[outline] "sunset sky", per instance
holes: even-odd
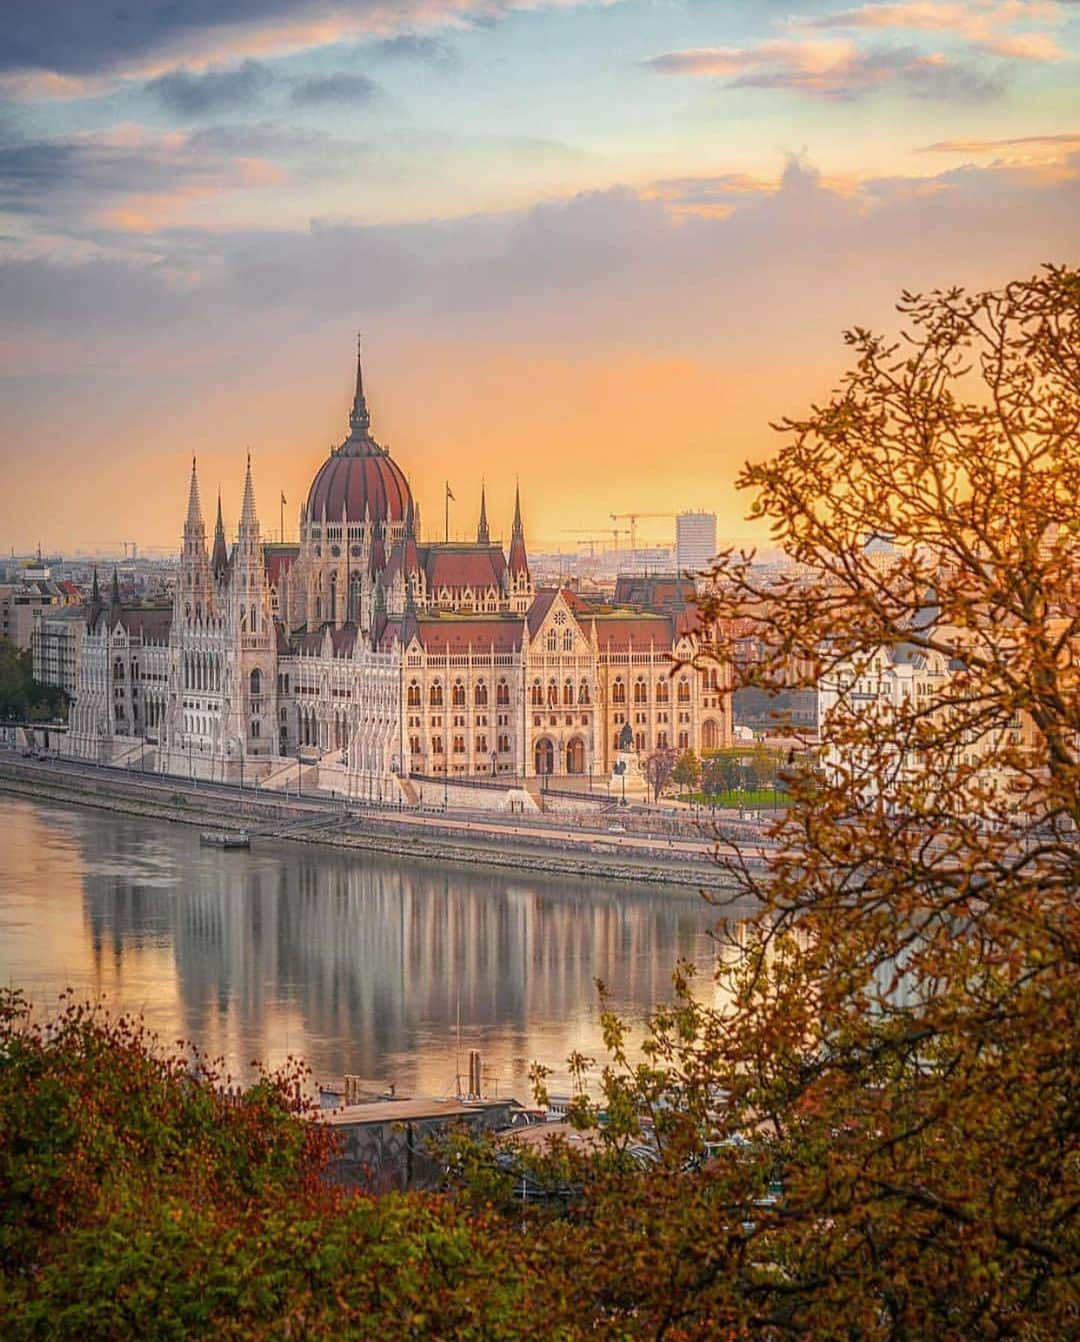
[[[917,0],[849,5],[801,0],[384,0],[4,0],[0,33],[0,544],[18,549],[178,544],[191,454],[198,453],[205,502],[222,486],[227,523],[236,524],[245,452],[250,447],[264,530],[277,531],[279,491],[288,496],[287,531],[321,458],[346,434],[356,330],[362,330],[373,430],[409,474],[429,535],[441,529],[443,480],[454,488],[453,531],[473,529],[482,476],[494,530],[507,534],[517,476],[532,544],[575,544],[562,529],[610,527],[610,512],[715,509],[724,537],[747,537],[746,500],[731,489],[740,462],[770,450],[769,422],[825,396],[845,365],[844,325],[890,326],[900,289],[997,285],[1080,251],[1080,3],[1056,0]],[[652,522],[640,533],[661,540],[670,524]]]

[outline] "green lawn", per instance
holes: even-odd
[[[777,789],[767,789],[745,790],[740,794],[737,790],[732,789],[708,796],[701,792],[681,793],[679,800],[686,802],[694,802],[705,805],[713,804],[726,808],[770,808],[776,806],[785,806],[790,803],[787,794]]]

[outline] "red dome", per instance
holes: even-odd
[[[307,503],[307,517],[310,522],[320,521],[324,515],[331,522],[341,521],[344,508],[348,523],[362,523],[369,512],[372,523],[404,522],[412,494],[403,473],[392,459],[373,443],[350,440],[334,452],[319,470],[311,486]]]

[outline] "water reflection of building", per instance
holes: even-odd
[[[175,891],[146,890],[115,876],[86,878],[86,906],[96,945],[123,951],[172,933],[181,1018],[176,1031],[243,1068],[255,1057],[280,1057],[285,1033],[292,1052],[308,1056],[318,1071],[386,1075],[391,1068],[404,1085],[446,1086],[460,1014],[462,1043],[479,1046],[496,1069],[520,1082],[532,1056],[557,1064],[571,1047],[598,1048],[596,978],[605,981],[618,1008],[637,1016],[670,995],[670,974],[678,957],[708,956],[704,935],[710,916],[695,899],[663,892],[629,892],[617,887],[561,883],[460,868],[453,871],[366,855],[362,861],[331,853],[284,847],[241,855],[196,849],[194,834],[176,832],[173,846],[179,884]]]

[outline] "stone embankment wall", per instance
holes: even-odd
[[[395,824],[393,816],[371,815],[327,807],[313,812],[301,803],[259,793],[242,796],[234,790],[226,797],[208,794],[184,780],[100,770],[52,769],[0,753],[0,792],[22,795],[34,800],[93,806],[98,809],[216,829],[248,829],[255,836],[318,844],[339,849],[386,852],[407,858],[617,880],[625,884],[651,883],[694,888],[717,888],[720,874],[703,853],[697,860],[663,854],[618,852],[615,841],[601,835],[577,851],[556,837],[522,840],[508,830],[465,837],[440,825],[438,816],[427,816],[423,826]]]

